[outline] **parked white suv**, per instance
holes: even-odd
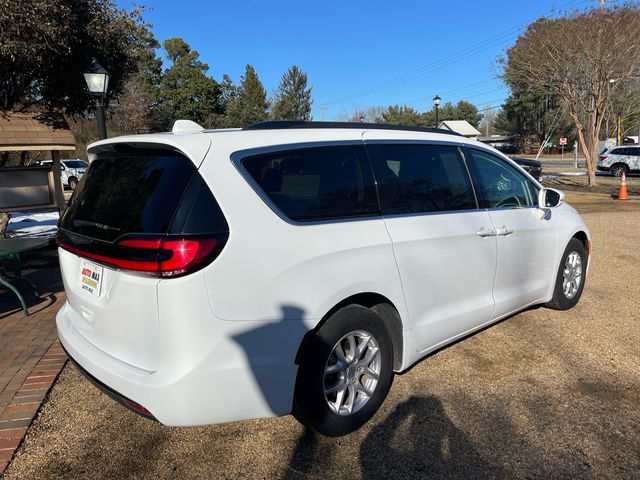
[[[305,424],[326,435],[343,435],[363,425],[383,403],[395,372],[401,372],[432,351],[531,305],[542,304],[568,310],[578,302],[584,287],[590,251],[589,233],[578,213],[563,201],[563,193],[543,187],[506,156],[483,144],[448,132],[366,124],[265,122],[239,130],[204,131],[192,122],[178,121],[172,133],[130,136],[101,141],[88,146],[91,164],[62,216],[57,241],[67,301],[57,315],[58,334],[65,350],[91,380],[129,408],[168,425],[197,425],[293,413]]]
[[[621,146],[608,148],[600,153],[597,163],[597,169],[601,171],[609,171],[615,176],[621,176],[623,172],[627,174],[630,172],[636,172],[640,171],[640,146],[626,145],[628,146]]]
[[[87,162],[79,159],[63,159],[61,162],[61,178],[63,185],[68,187],[73,190],[75,189],[79,181],[88,167],[89,166]],[[38,163],[41,165],[51,167],[52,163],[52,160],[45,160]]]

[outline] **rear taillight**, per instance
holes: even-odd
[[[58,235],[57,241],[60,247],[79,255],[116,268],[159,277],[173,277],[192,272],[201,268],[212,262],[219,254],[227,239],[228,233],[213,235],[203,235],[144,237],[133,237],[125,238],[113,244],[108,244],[93,242],[83,244],[74,242],[64,235]]]
[[[602,155],[599,157],[601,161],[604,161],[607,157],[606,155]]]

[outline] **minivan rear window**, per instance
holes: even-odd
[[[98,155],[82,178],[73,195],[71,202],[60,221],[60,229],[91,238],[110,242],[125,234],[163,234],[167,233],[177,208],[196,170],[192,162],[182,154],[168,150],[141,150],[127,153],[107,153]]]

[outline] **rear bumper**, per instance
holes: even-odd
[[[66,302],[57,315],[56,320],[59,338],[68,355],[92,383],[124,406],[165,425],[178,426],[192,426],[282,415],[291,412],[297,367],[294,362],[299,339],[287,339],[280,335],[276,344],[271,346],[269,336],[262,333],[271,327],[257,322],[230,322],[215,320],[215,338],[210,330],[197,332],[200,338],[209,340],[197,345],[193,342],[181,343],[178,334],[172,335],[174,341],[163,348],[163,360],[156,371],[148,371],[122,361],[99,349],[85,338],[72,321],[73,309]],[[188,319],[183,319],[183,329],[187,327]],[[148,413],[144,413],[137,407],[143,407]]]
[[[97,388],[115,401],[131,411],[151,420],[157,421],[150,412],[140,405],[117,392],[101,382],[81,366],[63,347],[67,356],[82,375],[88,380]]]

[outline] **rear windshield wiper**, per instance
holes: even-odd
[[[74,226],[79,227],[94,227],[106,230],[120,231],[120,228],[112,227],[107,225],[92,221],[77,219],[73,221]]]

